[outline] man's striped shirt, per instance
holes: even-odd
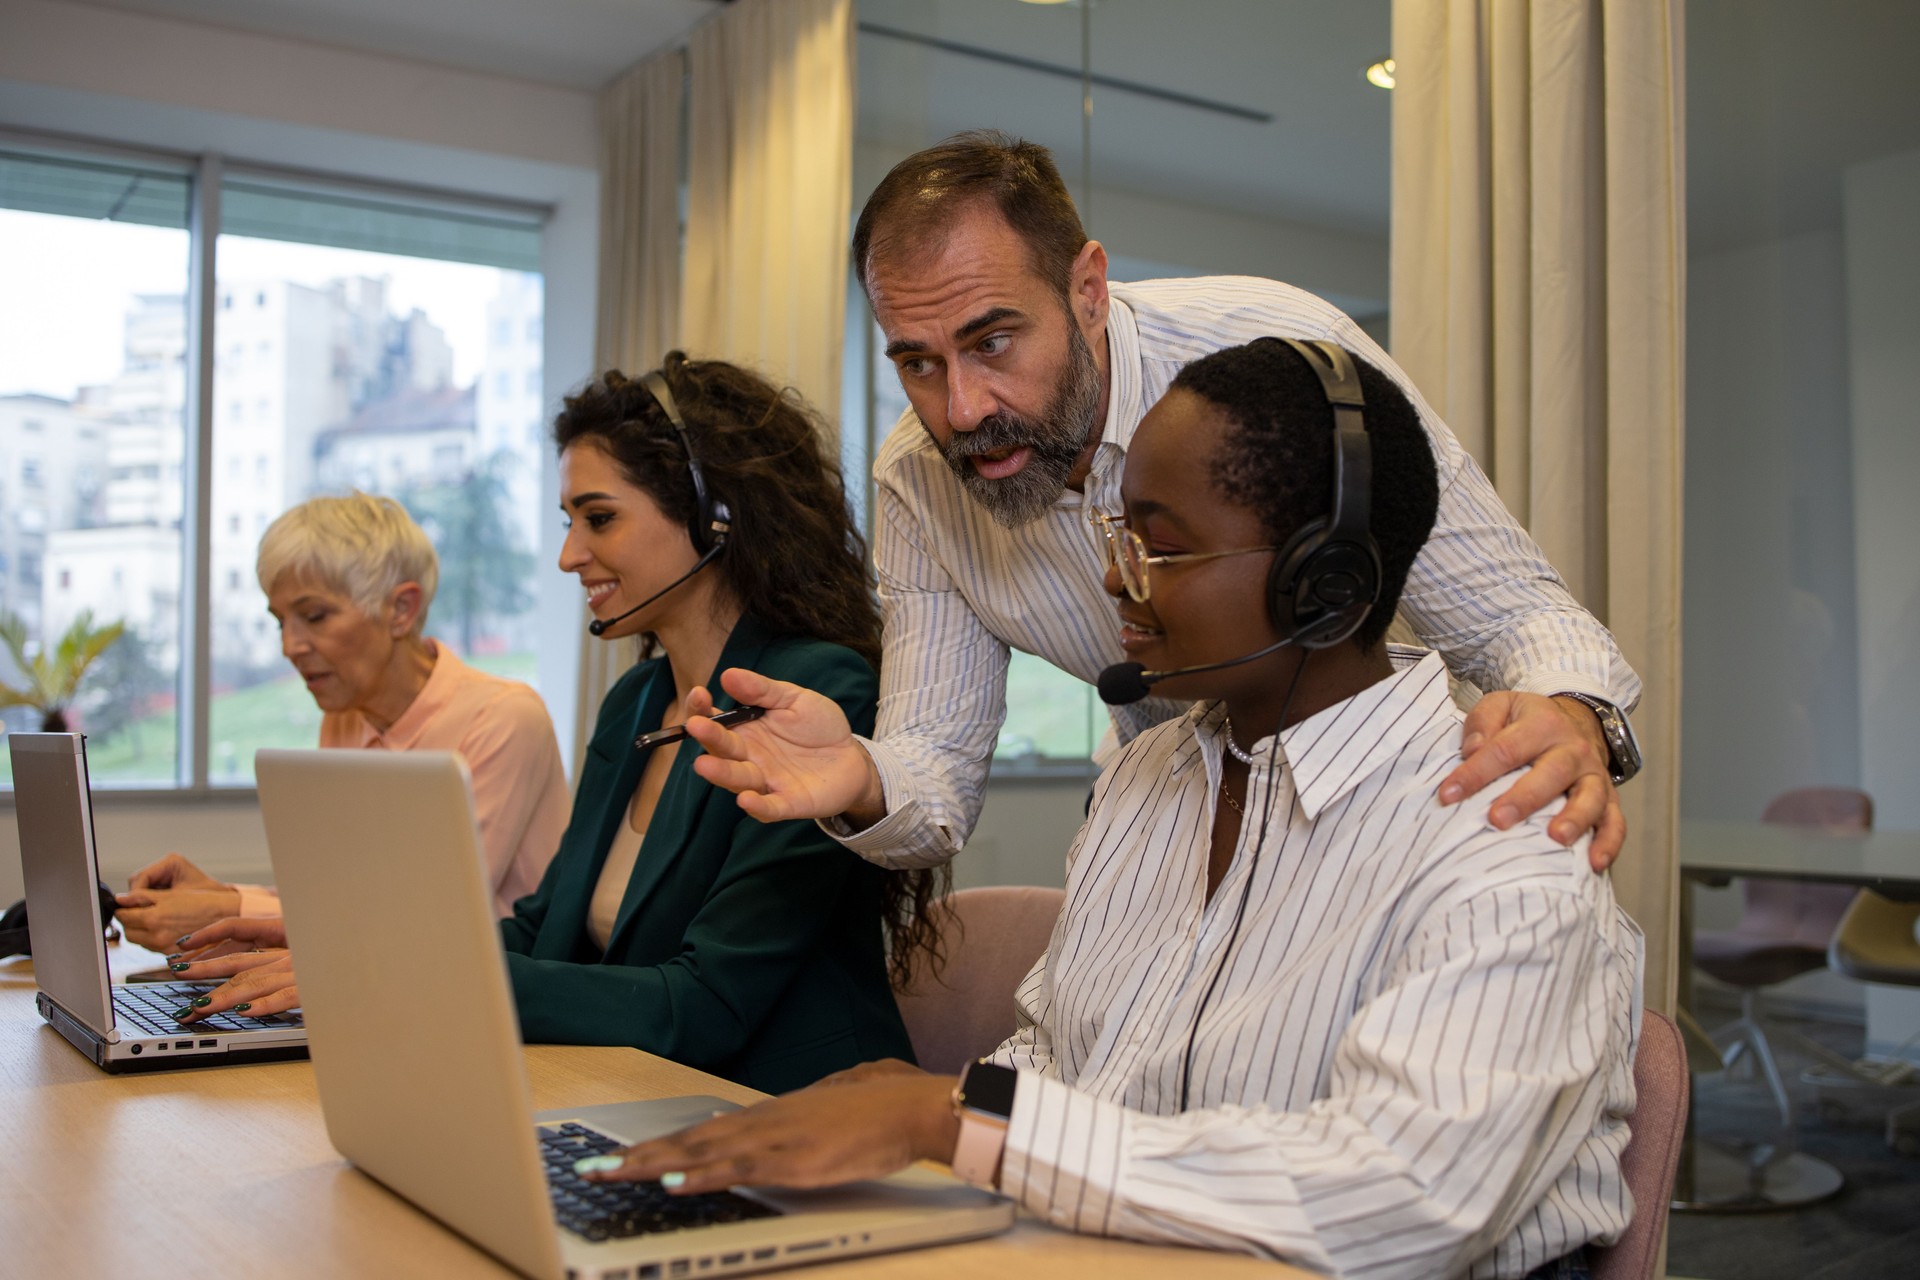
[[[1436,526],[1407,581],[1400,608],[1424,645],[1442,652],[1457,676],[1484,689],[1589,693],[1630,709],[1641,686],[1605,629],[1574,600],[1532,539],[1511,518],[1483,473],[1389,357],[1341,310],[1292,286],[1254,278],[1218,277],[1112,285],[1108,332],[1111,370],[1107,418],[1083,495],[1069,490],[1038,521],[1006,530],[969,498],[910,409],[891,433],[876,462],[877,508],[874,553],[885,623],[881,697],[872,754],[890,809],[885,820],[857,834],[823,825],[864,858],[900,869],[936,865],[957,854],[979,818],[989,763],[1003,722],[1009,646],[1034,654],[1091,684],[1105,666],[1124,660],[1113,602],[1103,592],[1104,552],[1084,517],[1085,504],[1118,515],[1125,450],[1139,421],[1191,359],[1265,335],[1334,340],[1362,355],[1405,388],[1431,435],[1441,485]],[[1179,701],[1151,699],[1111,712],[1121,743],[1185,710]]]

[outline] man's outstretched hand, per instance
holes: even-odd
[[[885,799],[879,776],[838,704],[819,693],[788,682],[772,680],[743,668],[730,668],[721,673],[721,685],[738,703],[766,708],[765,716],[730,729],[712,723],[713,703],[708,690],[698,686],[688,694],[686,731],[705,751],[692,766],[701,777],[738,795],[740,808],[761,822],[839,817],[857,829],[872,825],[886,815]]]

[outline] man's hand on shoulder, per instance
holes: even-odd
[[[1588,855],[1596,872],[1605,870],[1618,857],[1627,827],[1609,771],[1609,753],[1594,712],[1574,699],[1498,690],[1483,697],[1468,714],[1463,728],[1462,763],[1441,783],[1440,800],[1446,805],[1460,802],[1506,774],[1525,766],[1528,772],[1490,804],[1489,822],[1504,831],[1564,794],[1566,801],[1549,825],[1549,835],[1568,846],[1586,832],[1594,834]]]

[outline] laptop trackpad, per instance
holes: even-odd
[[[628,1145],[673,1133],[718,1115],[739,1110],[739,1105],[713,1096],[684,1096],[652,1100],[642,1100],[539,1112],[534,1119],[541,1124],[575,1121],[619,1139]]]

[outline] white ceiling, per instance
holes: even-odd
[[[1097,185],[1185,197],[1199,203],[1378,235],[1387,229],[1389,95],[1362,80],[1363,67],[1387,53],[1389,0],[1094,0],[1092,54],[1099,74],[1273,113],[1273,124],[1257,124],[1106,88],[1095,89],[1094,176]],[[292,37],[582,89],[595,89],[713,13],[723,0],[92,0],[107,6]],[[908,150],[969,127],[1005,127],[1054,148],[1071,183],[1080,173],[1080,87],[1075,82],[869,34],[860,43],[860,136]],[[859,20],[1078,69],[1081,49],[1079,4],[1035,5],[1013,0],[856,0]]]
[[[674,41],[716,8],[716,0],[89,0],[104,6],[313,41],[580,89],[596,89],[653,50]]]
[[[1388,225],[1390,96],[1363,81],[1363,67],[1389,52],[1390,0],[1091,0],[1092,66],[1103,75],[1271,113],[1272,123],[1256,123],[1110,88],[1094,90],[1092,169],[1097,184],[1381,237]],[[1920,146],[1920,116],[1909,63],[1920,44],[1920,4],[1899,0],[1687,0],[1689,231],[1699,249],[1838,221],[1840,172],[1859,159]],[[652,51],[679,39],[725,0],[92,0],[99,4],[311,40],[581,89],[595,89]],[[862,138],[905,151],[964,128],[1001,127],[1052,146],[1070,183],[1079,188],[1081,145],[1079,83],[868,32],[860,43],[859,130]],[[861,22],[1072,68],[1081,62],[1081,2],[1042,6],[1011,0],[856,0]]]

